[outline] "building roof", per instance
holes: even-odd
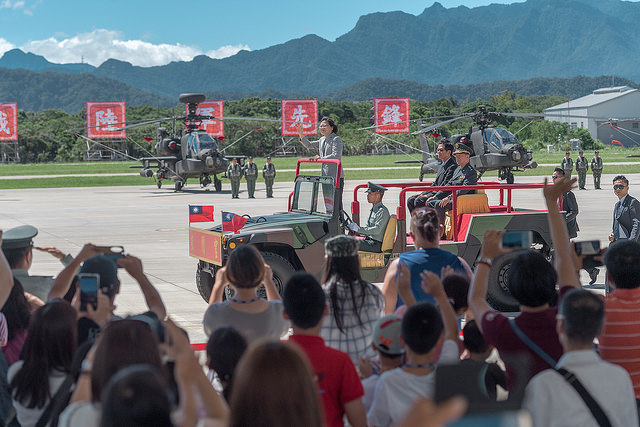
[[[574,109],[591,107],[635,92],[639,92],[639,89],[634,89],[628,86],[616,86],[618,87],[601,88],[596,90],[591,94],[585,96],[574,100],[553,106],[544,110],[545,113],[561,110],[568,110],[569,108]]]

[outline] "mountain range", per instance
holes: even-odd
[[[314,35],[310,35],[261,50],[243,51],[225,59],[214,59],[199,55],[192,60],[145,68],[111,58],[96,68],[88,64],[54,64],[40,56],[16,50],[6,52],[0,60],[0,68],[71,74],[113,80],[157,97],[157,105],[184,92],[247,93],[272,92],[319,96],[334,95],[365,80],[378,79],[406,80],[431,86],[446,85],[464,86],[496,81],[516,81],[534,78],[616,75],[634,81],[640,81],[640,31],[635,30],[640,19],[640,3],[615,0],[528,0],[522,3],[467,8],[463,6],[447,9],[437,2],[417,16],[401,12],[375,13],[361,17],[353,29],[332,42]],[[4,90],[0,90],[0,97],[8,99]],[[393,94],[377,93],[381,97]]]

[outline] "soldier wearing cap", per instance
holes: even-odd
[[[589,167],[588,160],[584,156],[583,151],[579,151],[579,156],[575,162],[576,170],[578,174],[579,189],[584,190],[586,181],[586,175]]]
[[[564,170],[566,179],[571,179],[571,175],[573,170],[573,161],[570,156],[570,151],[566,151],[565,156],[566,157],[562,159],[561,164],[561,168]]]
[[[453,154],[456,160],[457,166],[451,179],[444,185],[449,186],[474,185],[477,184],[477,172],[470,164],[471,149],[462,143],[458,143]],[[428,206],[441,211],[447,211],[452,209],[452,201],[451,191],[438,191],[434,196],[434,198],[427,203]],[[474,190],[457,190],[457,196],[474,193]]]
[[[256,179],[257,181],[258,172],[257,165],[253,161],[253,157],[249,155],[248,162],[244,167],[244,173],[246,180],[247,184],[248,198],[254,198]]]
[[[267,198],[273,198],[273,185],[276,174],[276,170],[275,166],[271,161],[271,156],[267,156],[267,162],[263,168],[263,177],[265,181]]]
[[[233,157],[232,161],[227,170],[227,175],[231,182],[232,198],[235,199],[239,198],[240,181],[243,175],[243,171],[242,167],[238,163],[238,159]]]
[[[360,227],[352,221],[348,226],[349,229],[360,235],[367,236],[360,243],[360,250],[370,252],[381,252],[382,242],[390,216],[388,209],[382,203],[384,193],[387,189],[380,185],[368,181],[368,187],[365,193],[367,193],[367,201],[373,205],[371,210],[369,216],[366,226]]]
[[[43,301],[47,301],[49,292],[54,282],[53,276],[33,276],[29,275],[28,271],[32,264],[33,260],[33,239],[38,233],[38,229],[30,225],[22,225],[3,232],[2,250],[12,270],[13,276],[19,280],[26,292],[39,298]],[[35,249],[48,253],[57,258],[66,266],[74,259],[70,254],[66,255],[58,249],[53,247],[35,247]]]
[[[600,184],[600,180],[603,168],[603,161],[601,157],[599,157],[599,152],[597,149],[594,154],[595,154],[591,162],[591,168],[594,180],[594,189],[601,189]]]

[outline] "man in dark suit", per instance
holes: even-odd
[[[620,175],[613,178],[613,183],[614,193],[619,199],[615,206],[613,216],[613,231],[609,237],[609,241],[612,242],[623,239],[638,241],[640,233],[640,205],[638,200],[628,194],[629,190],[629,182],[625,176]]]
[[[562,201],[561,210],[566,212],[565,217],[568,233],[570,238],[575,238],[579,229],[577,222],[577,217],[579,210],[575,195],[572,191],[568,191],[562,194]],[[563,169],[556,167],[552,175],[552,179],[554,182],[558,179],[564,179],[566,175]]]
[[[446,185],[453,176],[453,174],[457,166],[455,159],[452,154],[454,149],[453,145],[448,140],[444,139],[439,143],[437,150],[437,156],[442,162],[442,164],[438,170],[432,186],[441,186]],[[416,207],[424,207],[426,203],[434,198],[436,191],[425,191],[419,195],[411,196],[407,201],[407,205],[410,214]]]
[[[470,165],[470,156],[472,151],[468,146],[460,142],[456,144],[453,154],[456,160],[457,166],[451,179],[444,185],[449,186],[456,186],[477,185],[477,171]],[[445,217],[443,213],[452,209],[452,191],[438,191],[428,203],[427,201],[427,206],[434,208],[441,213],[441,218]],[[457,190],[457,196],[468,194],[474,194],[476,190]]]

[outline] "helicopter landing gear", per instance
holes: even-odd
[[[209,175],[204,175],[203,173],[200,178],[200,185],[203,187],[207,187],[212,181]]]
[[[216,192],[220,192],[222,189],[222,181],[218,179],[218,178],[214,176],[214,185]]]
[[[184,183],[183,181],[176,181],[175,184],[175,191],[177,192],[181,192],[183,187]]]
[[[515,179],[513,173],[509,172],[506,177],[506,180],[507,184],[514,184]]]
[[[499,179],[504,180],[505,180],[507,184],[512,184],[515,182],[515,178],[513,174],[510,169],[500,169],[498,175]]]
[[[162,186],[162,180],[158,179],[156,185],[157,183],[157,187],[159,190]]]

